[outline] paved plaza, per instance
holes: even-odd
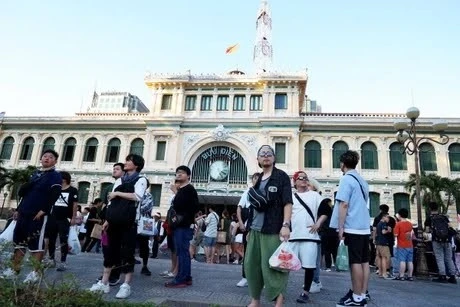
[[[214,264],[210,265],[200,262],[192,264],[193,286],[180,289],[171,289],[163,287],[166,279],[159,276],[160,272],[169,269],[170,263],[166,258],[159,259],[149,259],[149,267],[152,272],[152,277],[147,277],[139,274],[141,266],[136,266],[136,272],[132,286],[132,295],[128,300],[134,302],[151,302],[168,306],[246,306],[250,301],[247,288],[239,288],[234,285],[241,279],[241,265]],[[372,273],[370,285],[370,291],[372,298],[368,306],[459,306],[460,296],[459,285],[433,283],[429,281],[394,281],[379,279]],[[68,257],[69,270],[64,273],[57,272],[53,269],[47,270],[47,280],[52,281],[58,281],[74,277],[82,288],[89,288],[101,274],[102,268],[102,254],[87,253]],[[349,289],[349,274],[344,272],[321,272],[321,280],[324,286],[320,294],[311,294],[311,303],[305,306],[335,306],[336,301]],[[300,292],[303,281],[303,271],[291,273],[289,281],[286,306],[303,306],[295,302]],[[111,287],[111,292],[104,296],[107,300],[113,300],[119,287]],[[270,302],[263,300],[263,306],[271,306]]]

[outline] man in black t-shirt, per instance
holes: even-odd
[[[51,265],[55,266],[55,260],[56,240],[59,233],[59,237],[61,250],[61,261],[57,269],[59,271],[66,271],[66,260],[68,252],[68,238],[70,227],[76,224],[75,223],[78,201],[78,190],[70,185],[71,181],[71,175],[67,172],[63,171],[61,172],[62,180],[62,189],[59,197],[53,206],[46,225],[45,236],[48,240],[48,245],[49,257]]]
[[[385,235],[386,238],[388,242],[388,246],[390,251],[390,257],[394,257],[394,249],[393,251],[395,241],[394,234],[393,232],[396,225],[396,221],[393,217],[389,216],[388,217],[388,221],[387,225],[388,227],[387,231],[388,231]],[[375,241],[376,235],[377,226],[378,224],[381,220],[383,216],[389,213],[389,206],[385,204],[383,204],[379,206],[380,211],[379,215],[375,217],[372,225],[373,229],[372,236],[373,241]],[[391,259],[387,267],[390,268],[390,273],[392,272],[391,263]],[[376,264],[378,267],[378,264],[376,260]]]

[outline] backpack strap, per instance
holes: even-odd
[[[300,197],[297,193],[294,193],[294,195],[301,205],[305,208],[307,212],[310,216],[315,224],[315,222],[316,222],[312,211],[311,210]]]
[[[354,178],[358,183],[360,187],[364,200],[367,202],[367,198],[366,198],[364,190],[360,182],[357,177],[351,174],[346,174]]]

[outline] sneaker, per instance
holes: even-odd
[[[191,261],[193,263],[197,263],[198,261],[194,258],[192,258]]]
[[[390,274],[388,274],[382,277],[386,280],[393,280],[396,278]]]
[[[167,276],[170,272],[169,271],[165,271],[158,274],[163,277]]]
[[[338,306],[354,306],[367,307],[367,300],[365,299],[361,300],[363,301],[358,302],[353,299],[353,297],[352,297],[350,298],[349,298],[342,303],[339,303],[335,305]]]
[[[55,268],[56,266],[56,261],[53,259],[48,259],[50,258],[46,259],[45,259],[42,261],[44,266],[47,268]]]
[[[247,287],[248,285],[247,279],[246,278],[242,278],[236,285],[238,287]]]
[[[447,281],[448,283],[457,284],[457,281],[455,275],[453,275],[449,277]]]
[[[16,277],[17,275],[17,274],[13,269],[9,268],[8,268],[0,272],[0,279],[12,279]]]
[[[350,289],[345,296],[344,296],[339,300],[339,304],[343,304],[344,302],[350,298],[352,298],[353,293],[354,292]]]
[[[120,288],[118,292],[115,297],[118,299],[123,299],[129,297],[131,293],[131,288],[127,283],[123,283],[120,287]]]
[[[149,270],[145,265],[143,268],[142,266],[141,273],[141,274],[147,276],[151,276],[151,271],[149,271]]]
[[[193,285],[193,281],[192,277],[188,277],[190,278],[187,278],[185,283],[186,283],[187,286],[192,286]]]
[[[96,281],[98,282],[102,280],[103,276],[102,275],[98,277]]]
[[[89,291],[94,292],[102,292],[106,294],[110,292],[110,288],[108,284],[106,285],[101,282],[103,281],[98,281],[98,283],[92,285],[92,286],[89,290]]]
[[[366,291],[365,296],[366,296],[366,300],[369,301],[371,300],[371,295],[370,297],[369,291]]]
[[[60,263],[57,268],[57,272],[58,271],[62,272],[67,270],[67,268],[66,263]]]
[[[297,303],[299,303],[306,304],[309,300],[309,298],[307,294],[305,293],[301,293],[297,299]]]
[[[175,281],[173,281],[165,283],[165,287],[170,288],[182,288],[187,287],[187,283],[185,282],[183,282],[179,283]]]
[[[318,283],[312,282],[309,292],[310,293],[319,293],[321,290],[322,286],[321,282]]]
[[[119,284],[120,283],[120,279],[119,278],[117,279],[109,279],[109,286],[115,286]]]
[[[39,274],[37,272],[33,271],[31,271],[26,277],[23,282],[26,283],[35,283],[39,281]]]
[[[331,268],[326,268],[325,272],[326,271],[327,272],[331,272],[332,271]]]
[[[175,276],[172,272],[168,272],[168,274],[161,276],[164,278],[174,278]]]
[[[440,276],[436,279],[432,279],[432,282],[447,283],[447,279],[446,276]]]
[[[239,264],[239,260],[237,259],[235,260],[231,263],[238,265]]]

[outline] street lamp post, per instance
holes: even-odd
[[[3,200],[1,209],[0,214],[0,216],[2,216],[4,207],[6,200],[6,199],[8,195],[7,191],[6,193],[5,191],[3,194]]]
[[[429,274],[425,253],[426,251],[426,246],[423,240],[422,202],[421,197],[420,174],[420,161],[419,163],[420,144],[425,141],[430,141],[442,145],[448,144],[449,138],[444,132],[448,126],[446,122],[442,122],[440,121],[432,125],[433,130],[440,134],[440,139],[438,140],[429,137],[421,136],[417,136],[416,122],[420,114],[419,108],[412,107],[407,110],[406,115],[410,121],[410,124],[406,121],[398,121],[394,123],[394,126],[397,131],[396,139],[403,145],[403,152],[414,156],[415,166],[415,186],[417,215],[417,225],[418,223],[417,234],[418,241],[417,248],[417,275],[426,276]]]

